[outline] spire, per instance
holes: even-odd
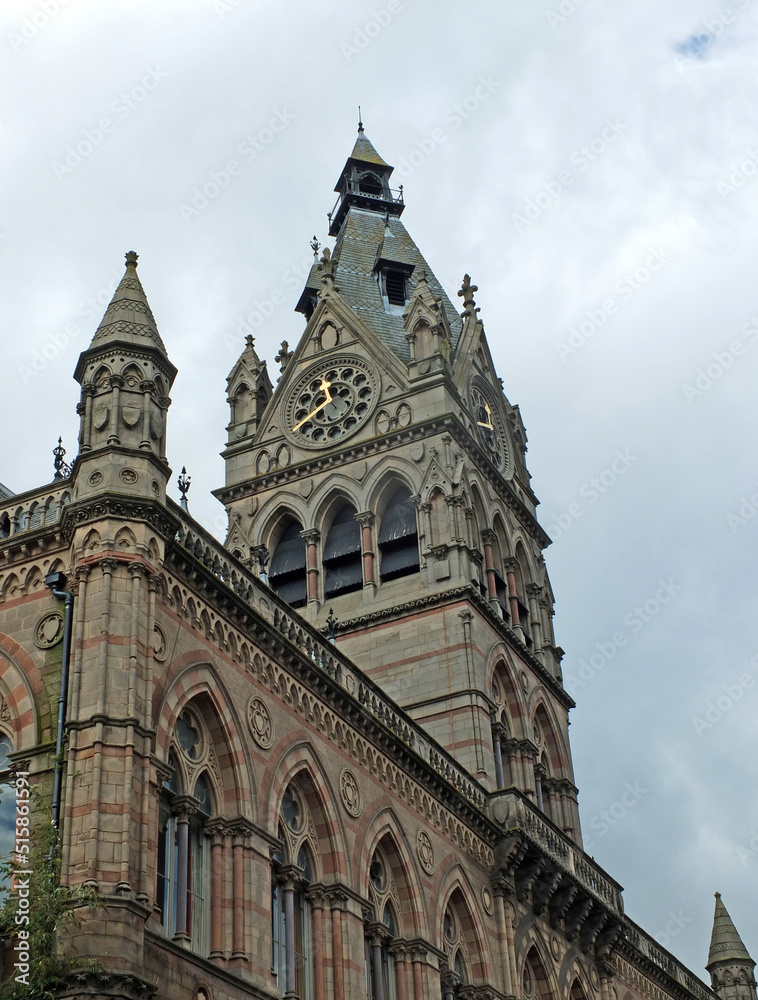
[[[723,964],[748,964],[753,967],[755,963],[751,958],[735,927],[729,914],[721,899],[721,895],[717,892],[715,896],[716,900],[713,927],[708,959],[706,970],[711,971],[713,967]]]
[[[96,347],[106,341],[125,343],[137,346],[148,345],[159,348],[165,355],[166,349],[156,327],[156,323],[137,272],[138,253],[130,251],[125,254],[126,268],[123,278],[118,286],[98,328],[93,338],[91,346]]]
[[[378,153],[366,135],[361,121],[359,121],[358,135],[334,190],[339,194],[338,201],[329,216],[330,225],[329,234],[333,236],[338,235],[350,207],[379,212],[383,215],[401,216],[404,206],[402,188],[397,191],[391,190],[389,180],[394,169]]]
[[[118,345],[123,351],[152,349],[158,356],[172,383],[177,371],[168,358],[166,349],[157,328],[156,322],[137,272],[138,253],[129,250],[125,255],[126,270],[87,349],[80,356],[74,376],[80,383],[84,376],[87,362]]]

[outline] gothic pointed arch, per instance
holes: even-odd
[[[444,954],[446,967],[456,974],[463,984],[475,984],[488,980],[492,973],[492,963],[488,952],[487,939],[482,920],[475,902],[475,896],[462,869],[457,864],[447,873],[440,891],[440,905],[435,911],[438,926],[435,929],[436,944]]]
[[[325,524],[322,560],[324,574],[323,589],[325,600],[361,589],[363,582],[361,547],[361,528],[356,516],[357,512],[354,504],[350,500],[336,501],[331,504],[331,515]]]
[[[268,566],[268,578],[271,588],[293,608],[303,607],[307,602],[307,584],[306,543],[302,533],[303,525],[295,516],[286,511],[282,511],[278,522],[271,533],[271,544],[267,547],[271,557]]]
[[[261,777],[261,789],[266,799],[260,803],[261,814],[271,834],[276,836],[284,795],[292,782],[306,804],[313,822],[318,851],[321,878],[328,882],[338,879],[349,879],[350,864],[347,854],[347,840],[341,816],[336,808],[336,798],[325,770],[309,741],[299,741],[293,744],[290,739],[283,739],[282,752],[274,759]]]

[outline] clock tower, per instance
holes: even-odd
[[[542,554],[550,540],[538,522],[526,461],[526,436],[519,409],[507,399],[495,370],[469,276],[463,278],[457,305],[451,301],[403,224],[404,190],[391,187],[392,167],[380,157],[361,127],[336,186],[337,202],[329,221],[335,244],[315,261],[296,308],[305,317],[305,329],[293,353],[284,344],[278,358],[282,374],[274,392],[250,343],[230,375],[229,398],[232,410],[224,487],[215,493],[229,512],[228,548],[260,569],[270,587],[329,634],[351,658],[489,790],[516,786],[575,840],[580,836],[568,734],[568,713],[573,703],[562,685],[560,659],[552,628],[553,598]],[[240,398],[254,411],[254,418],[240,423]]]

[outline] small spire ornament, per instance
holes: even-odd
[[[321,244],[316,235],[314,235],[312,241],[310,242],[310,246],[313,251],[314,257],[317,257]]]
[[[189,514],[188,507],[187,494],[190,488],[191,482],[191,476],[187,475],[186,466],[183,466],[180,475],[177,480],[177,485],[180,492],[180,505],[185,512]]]
[[[58,445],[53,449],[54,461],[54,481],[70,477],[72,470],[70,464],[65,462],[64,457],[66,454],[66,450],[62,445],[62,437],[59,436]]]

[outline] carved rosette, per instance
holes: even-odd
[[[435,867],[435,863],[433,847],[429,836],[425,830],[419,830],[417,837],[417,851],[420,862],[427,874],[433,874]]]
[[[273,742],[273,725],[269,711],[263,700],[257,696],[249,701],[247,715],[250,732],[254,740],[261,748],[266,749],[270,748]]]
[[[34,636],[35,644],[42,649],[48,649],[53,647],[62,641],[64,627],[63,616],[56,612],[51,612],[41,617],[36,626]]]
[[[362,811],[362,799],[357,780],[353,772],[348,769],[344,769],[341,774],[340,783],[340,791],[342,802],[347,812],[354,817],[358,817]]]

